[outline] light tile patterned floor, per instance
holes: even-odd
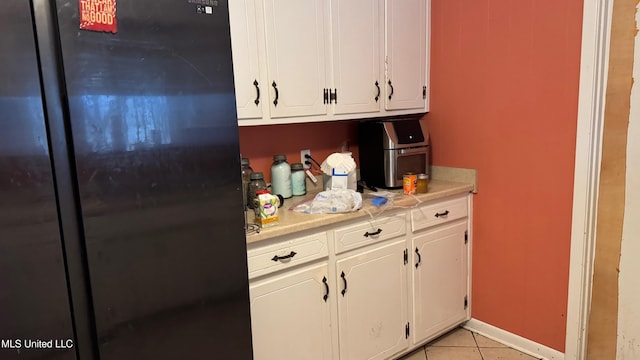
[[[478,334],[473,333],[463,328],[458,328],[446,334],[412,353],[401,358],[400,360],[536,360],[536,358],[517,351],[497,342]]]

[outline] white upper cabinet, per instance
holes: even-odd
[[[428,45],[430,0],[235,0],[229,2],[229,6],[238,116],[240,125],[278,124],[377,117],[427,112],[428,108]]]
[[[385,109],[390,110],[413,109],[420,111],[427,111],[428,86],[426,76],[426,64],[427,24],[428,0],[386,0],[386,25],[385,29],[386,51]]]
[[[240,119],[261,118],[263,112],[264,92],[267,88],[260,76],[257,38],[257,30],[254,0],[234,0],[229,2],[229,9],[233,62],[234,70],[235,90],[238,118]]]
[[[382,2],[378,0],[333,0],[331,3],[333,86],[338,94],[334,106],[334,114],[341,114],[380,112],[383,95],[384,79],[381,66],[382,30],[383,23],[382,10]]]
[[[284,117],[322,115],[327,114],[327,106],[324,100],[324,90],[327,86],[327,75],[325,65],[325,42],[326,1],[320,0],[264,0],[264,22],[267,75],[270,96],[269,103],[271,118]]]

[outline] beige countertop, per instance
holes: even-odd
[[[414,196],[404,195],[402,189],[388,191],[395,194],[392,201],[381,207],[377,207],[371,204],[371,200],[378,193],[366,191],[363,195],[363,208],[355,212],[336,214],[307,214],[296,212],[289,209],[308,198],[312,198],[315,194],[294,197],[287,199],[279,211],[280,220],[278,225],[260,229],[259,233],[247,234],[246,240],[249,244],[296,232],[317,228],[341,222],[364,217],[397,208],[406,208],[416,205],[420,202],[425,202],[459,194],[468,193],[474,190],[474,183],[457,182],[435,179],[429,183],[429,192],[425,194],[418,194]],[[253,221],[253,212],[248,214],[249,223]]]

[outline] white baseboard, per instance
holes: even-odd
[[[556,350],[530,340],[494,326],[475,319],[471,319],[462,326],[469,330],[501,343],[517,350],[535,357],[547,360],[565,360],[565,354]]]

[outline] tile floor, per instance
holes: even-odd
[[[400,360],[536,360],[537,358],[522,353],[490,339],[462,328],[458,328],[429,343],[424,347],[417,350],[399,359]]]

